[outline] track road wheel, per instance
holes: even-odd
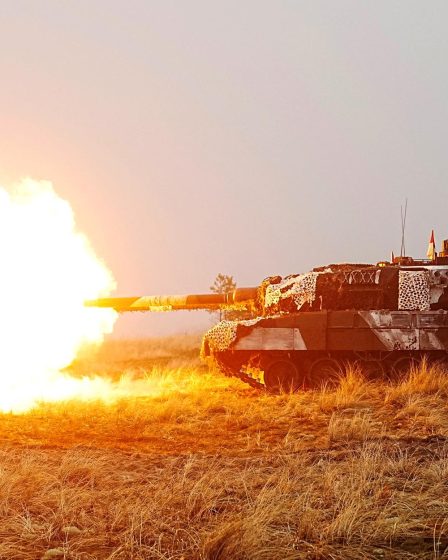
[[[343,370],[340,364],[335,360],[331,358],[323,358],[316,360],[311,366],[307,378],[308,383],[307,384],[309,388],[317,388],[325,386],[334,387],[338,385],[343,374]]]
[[[297,368],[294,363],[287,359],[281,359],[273,362],[267,367],[264,376],[264,381],[267,389],[271,392],[277,393],[282,392],[293,392],[297,391],[300,385],[299,378],[299,373]]]

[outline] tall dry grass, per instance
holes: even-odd
[[[440,367],[424,364],[398,383],[369,383],[359,370],[349,370],[338,388],[298,394],[268,395],[196,365],[197,339],[164,341],[112,342],[95,354],[86,355],[70,368],[77,374],[97,374],[101,371],[116,379],[126,370],[131,378],[143,378],[155,388],[153,396],[122,399],[109,404],[103,402],[42,404],[24,415],[0,414],[0,558],[135,559],[197,559],[210,560],[443,558],[448,555],[448,410],[447,406],[448,378]],[[162,356],[169,366],[157,361]]]

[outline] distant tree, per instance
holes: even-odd
[[[216,277],[212,286],[210,286],[210,290],[214,293],[219,294],[225,294],[233,292],[237,286],[236,282],[232,276],[219,273]],[[228,320],[239,320],[251,318],[252,314],[250,310],[240,309],[221,309],[217,312],[212,311],[211,313],[217,313],[220,322],[222,319]]]
[[[233,276],[221,274],[223,273],[219,273],[216,277],[212,286],[210,286],[210,290],[214,293],[218,294],[222,294],[229,293],[235,290],[236,286],[236,282],[234,281]]]
[[[236,287],[236,283],[233,278],[233,276],[218,273],[210,289],[213,293],[220,294],[225,294],[230,293],[234,291]],[[219,313],[219,319],[220,321],[227,318],[227,311],[220,309],[218,313]]]

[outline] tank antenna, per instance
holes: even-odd
[[[405,237],[406,224],[407,212],[408,199],[406,197],[405,202],[404,210],[402,205],[401,207],[401,223],[402,233],[401,246],[400,257],[402,257],[406,256]]]

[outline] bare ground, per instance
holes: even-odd
[[[422,367],[397,384],[367,383],[360,372],[349,371],[338,389],[277,396],[267,395],[202,367],[197,358],[198,337],[180,337],[161,340],[110,342],[96,353],[87,354],[70,369],[74,375],[102,373],[116,380],[124,373],[130,378],[146,379],[154,394],[149,397],[131,397],[107,404],[101,402],[42,404],[25,415],[0,414],[0,559],[202,559],[206,560],[331,559],[399,559],[448,557],[448,375],[436,367]]]

